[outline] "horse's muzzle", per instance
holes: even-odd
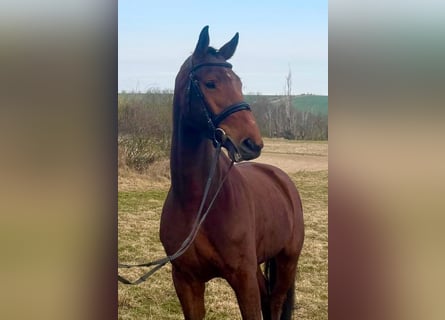
[[[242,140],[240,147],[239,146],[239,151],[241,155],[243,160],[251,160],[256,158],[260,156],[262,148],[263,148],[263,144],[262,141],[260,145],[259,145],[249,138]]]
[[[232,161],[237,162],[251,160],[257,158],[261,153],[262,145],[258,145],[252,142],[252,140],[248,139],[243,140],[241,144],[237,145],[228,135],[223,145],[227,150],[230,157]]]
[[[239,162],[245,160],[251,160],[257,158],[261,154],[261,150],[263,147],[263,142],[259,145],[255,143],[251,138],[247,138],[242,141],[240,145],[238,145],[227,135],[223,129],[217,128],[215,132],[214,137],[215,142],[220,144],[227,149],[230,159],[235,162]]]

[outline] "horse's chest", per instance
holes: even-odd
[[[224,265],[224,261],[216,249],[206,235],[199,231],[193,242],[183,255],[173,262],[174,265],[182,270],[182,271],[193,274],[194,276],[206,281],[210,279],[221,275],[220,271]]]

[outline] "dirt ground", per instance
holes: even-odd
[[[253,161],[270,164],[278,167],[288,173],[292,173],[300,171],[313,171],[328,170],[328,142],[322,142],[292,141],[281,139],[264,139],[264,148],[260,157]]]
[[[258,162],[270,164],[280,168],[284,171],[288,173],[292,173],[300,171],[313,171],[328,170],[328,165],[327,156],[309,155],[303,155],[285,154],[264,152],[259,158],[253,162]]]

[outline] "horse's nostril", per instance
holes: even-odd
[[[262,147],[261,145],[258,145],[255,143],[249,138],[248,138],[244,140],[243,143],[248,149],[252,151],[257,152],[261,151]]]

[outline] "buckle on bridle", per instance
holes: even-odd
[[[221,128],[216,128],[214,132],[213,143],[216,148],[219,145],[224,145],[224,144],[227,140],[227,135],[223,129]]]

